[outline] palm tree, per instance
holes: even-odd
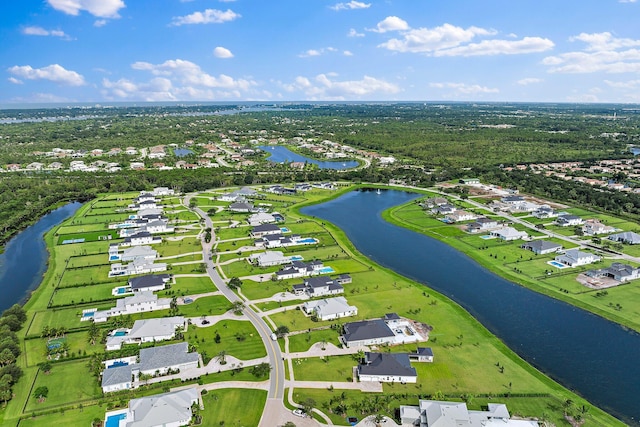
[[[221,364],[219,365],[224,365],[227,363],[226,360],[226,352],[225,350],[221,350],[217,355],[215,359]]]

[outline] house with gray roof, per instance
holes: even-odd
[[[125,276],[165,271],[167,270],[167,263],[155,263],[151,260],[143,258],[136,258],[127,264],[117,263],[112,264],[108,277]]]
[[[456,402],[425,400],[419,400],[419,406],[400,406],[400,418],[403,426],[428,427],[539,427],[538,421],[515,419],[511,419],[509,412],[505,404],[497,403],[488,403],[486,411],[469,410],[465,402]]]
[[[120,261],[126,262],[136,260],[134,259],[140,258],[148,260],[156,259],[158,254],[156,250],[149,246],[141,245],[143,246],[135,246],[125,249],[120,256]]]
[[[165,309],[169,309],[171,300],[168,298],[160,298],[150,291],[138,292],[131,296],[116,300],[116,307],[108,310],[83,312],[81,321],[86,321],[93,319],[96,323],[105,322],[111,317],[115,316],[145,312]]]
[[[174,338],[177,329],[181,328],[186,331],[187,327],[187,323],[185,318],[181,316],[176,316],[172,317],[158,318],[136,320],[130,330],[116,330],[111,332],[106,341],[106,351],[119,350],[123,344],[137,344],[167,340]]]
[[[124,241],[119,245],[124,246],[133,246],[154,244],[163,242],[161,236],[154,236],[150,233],[146,231],[139,231],[132,235],[124,238]]]
[[[250,225],[255,226],[268,223],[274,223],[278,221],[275,216],[269,213],[263,212],[259,212],[253,214],[249,216],[247,220]]]
[[[601,257],[591,253],[579,251],[578,249],[569,249],[563,254],[559,255],[555,257],[555,261],[571,267],[576,267],[593,263],[601,260]]]
[[[198,367],[199,359],[199,354],[196,352],[188,352],[188,342],[182,342],[180,343],[162,346],[146,348],[140,350],[139,363],[133,366],[133,371],[134,375],[144,374],[147,375],[164,374],[169,371],[184,370]]]
[[[252,203],[250,203],[242,201],[238,201],[230,204],[228,208],[229,211],[239,213],[247,213],[252,212],[254,211],[254,207]]]
[[[623,232],[614,234],[608,236],[608,239],[618,242],[631,245],[640,244],[640,235],[634,232]]]
[[[432,349],[429,347],[418,347],[416,351],[408,354],[410,360],[416,362],[429,362],[429,363],[433,362],[434,356]]]
[[[281,228],[276,225],[272,224],[262,224],[252,228],[251,237],[258,238],[270,235],[278,235],[282,234]]]
[[[532,217],[533,216],[540,219],[552,218],[558,216],[558,213],[553,209],[547,205],[542,205],[532,213]]]
[[[257,253],[250,255],[247,259],[248,261],[261,267],[266,267],[270,266],[286,264],[291,262],[291,256],[286,256],[280,251],[266,251],[262,253]]]
[[[336,297],[327,299],[308,301],[302,307],[303,311],[308,315],[314,315],[320,320],[324,321],[339,318],[357,315],[358,310],[356,306],[350,306],[344,297]]]
[[[582,225],[584,222],[584,220],[578,216],[564,214],[566,215],[561,215],[556,218],[556,224],[563,227]]]
[[[484,217],[480,217],[482,218],[477,218],[474,222],[467,225],[467,231],[471,233],[477,233],[490,230],[498,227],[499,222],[495,219]]]
[[[133,374],[131,365],[127,365],[123,366],[116,366],[105,369],[102,374],[101,386],[104,393],[106,393],[130,389],[132,388],[132,382]]]
[[[562,249],[562,245],[550,241],[542,240],[533,240],[535,241],[528,242],[521,245],[521,249],[529,250],[538,255],[542,255],[556,252]]]
[[[524,231],[520,231],[512,227],[505,227],[490,231],[490,235],[498,238],[505,241],[509,241],[528,238],[528,234]]]
[[[404,353],[383,353],[365,352],[365,356],[362,362],[358,365],[357,370],[358,379],[362,382],[367,381],[409,383],[417,383],[417,371],[411,366],[408,354]]]
[[[325,267],[321,261],[314,260],[309,262],[299,261],[291,261],[291,262],[288,266],[276,272],[275,275],[278,280],[283,280],[293,278],[306,277],[321,274],[321,270]]]
[[[329,295],[334,295],[344,293],[344,289],[342,285],[335,280],[325,276],[323,277],[312,277],[306,278],[302,284],[293,285],[293,289],[292,290],[295,295],[302,295],[306,294],[310,297],[319,297]]]
[[[149,275],[134,277],[129,279],[128,284],[132,291],[134,292],[157,291],[165,289],[167,283],[170,281],[171,277],[169,274],[153,274]]]
[[[346,347],[354,347],[381,344],[387,344],[393,342],[395,338],[395,334],[383,319],[368,320],[348,323],[343,325],[343,334],[341,338]]]
[[[193,417],[192,408],[193,404],[198,404],[200,399],[199,393],[196,387],[191,387],[177,391],[148,396],[130,400],[127,409],[111,411],[105,414],[105,425],[109,426],[108,420],[122,418],[117,425],[119,427],[176,427],[189,425]]]
[[[607,277],[622,283],[628,282],[640,278],[640,268],[635,268],[628,264],[614,263],[610,267],[594,270],[590,270],[584,273],[588,276],[594,278]]]

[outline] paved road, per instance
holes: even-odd
[[[268,395],[268,399],[277,399],[281,401],[284,397],[284,388],[285,374],[283,358],[278,342],[271,339],[272,330],[266,323],[254,310],[249,307],[245,307],[243,313],[255,327],[262,339],[266,349],[268,359],[272,368]],[[209,275],[216,286],[229,301],[234,302],[238,301],[245,302],[239,297],[229,288],[216,270],[214,262],[211,258],[211,251],[215,240],[214,227],[210,218],[207,213],[198,208],[194,208],[196,213],[205,220],[205,227],[211,228],[212,236],[210,243],[202,242],[203,248],[203,258],[206,264],[206,270]],[[183,204],[188,207],[192,195],[186,195]]]

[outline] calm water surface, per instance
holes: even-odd
[[[258,147],[271,155],[266,159],[275,163],[296,162],[305,162],[318,165],[320,169],[333,169],[340,170],[358,167],[358,162],[353,160],[321,161],[300,155],[291,151],[287,148],[282,146],[277,146],[262,146]]]
[[[596,405],[632,425],[639,425],[640,415],[640,334],[628,331],[616,324],[567,304],[537,293],[503,279],[485,269],[467,256],[445,244],[429,237],[388,223],[381,218],[381,212],[388,208],[418,198],[416,194],[387,190],[378,194],[374,191],[356,191],[322,204],[303,208],[302,212],[331,222],[342,229],[361,252],[376,262],[414,280],[426,284],[456,301],[523,358],[567,387],[578,392]]]
[[[9,241],[5,248],[5,252],[0,255],[0,289],[2,293],[0,300],[0,313],[14,304],[23,302],[28,297],[29,293],[38,287],[46,270],[48,254],[43,236],[49,230],[74,214],[82,204],[75,201],[59,208],[44,216],[35,224],[27,228]]]

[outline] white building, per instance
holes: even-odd
[[[112,418],[122,418],[117,427],[172,427],[187,426],[191,422],[193,414],[191,408],[193,404],[199,402],[199,393],[195,387],[191,387],[183,390],[144,397],[130,401],[127,409],[107,412],[105,415],[105,421],[104,425],[111,425],[106,421]]]
[[[167,271],[167,263],[154,263],[151,260],[143,258],[135,258],[133,261],[127,264],[115,263],[111,265],[111,270],[109,273],[109,277],[125,276],[158,272]]]
[[[110,317],[152,311],[161,310],[170,308],[171,299],[167,298],[160,298],[151,292],[139,292],[131,296],[116,300],[116,307],[111,309],[102,311],[94,310],[84,310],[80,321],[85,321],[93,319],[96,323],[106,322]]]
[[[251,255],[247,258],[249,262],[254,263],[261,267],[265,267],[286,264],[291,262],[291,256],[286,256],[280,251],[267,251],[263,253],[256,253]]]
[[[310,301],[306,302],[302,307],[305,313],[309,315],[315,315],[320,320],[324,321],[339,318],[357,315],[358,310],[356,306],[350,306],[344,297],[336,297],[327,299]]]
[[[185,318],[181,316],[174,316],[176,317],[158,318],[139,320],[135,321],[131,330],[116,330],[111,332],[106,341],[106,351],[119,350],[123,344],[137,344],[169,340],[173,338],[177,329],[182,328],[185,332],[187,329],[187,323]]]
[[[523,231],[519,231],[514,228],[510,227],[504,227],[490,231],[490,235],[498,238],[502,240],[509,241],[521,239],[524,239],[528,237],[527,233]]]
[[[362,382],[371,381],[380,382],[403,383],[417,383],[417,371],[411,366],[408,354],[404,353],[383,353],[365,352],[365,356],[363,362],[357,366],[357,371],[358,379]]]
[[[576,249],[569,249],[563,254],[556,256],[555,261],[571,267],[576,267],[593,263],[601,260],[601,257],[595,255],[587,252],[582,252]]]

